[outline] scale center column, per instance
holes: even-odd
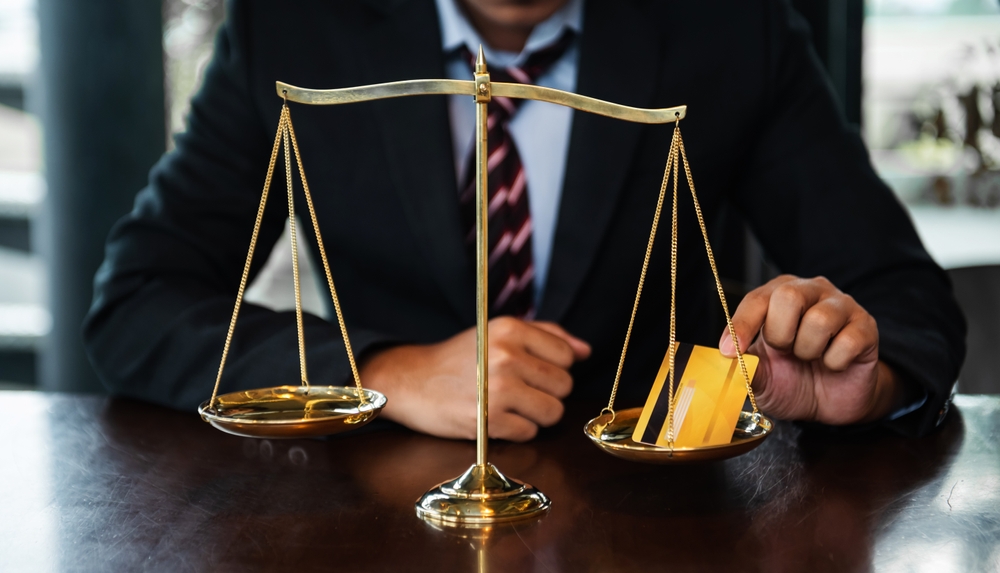
[[[488,292],[488,200],[488,104],[491,99],[490,79],[481,46],[475,66],[476,102],[476,137],[475,141],[477,190],[475,199],[476,217],[477,290],[476,294],[477,328],[477,466],[484,466],[487,462],[488,432],[488,312],[489,297]]]
[[[464,527],[486,527],[496,523],[525,520],[540,516],[550,507],[551,501],[535,487],[506,477],[487,460],[488,432],[488,209],[488,107],[492,89],[482,48],[480,47],[475,66],[476,134],[475,146],[477,191],[476,195],[477,305],[477,461],[459,477],[443,483],[425,493],[416,503],[416,512],[419,517],[433,524]]]

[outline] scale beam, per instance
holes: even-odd
[[[322,90],[297,87],[283,82],[276,82],[276,93],[289,101],[311,105],[335,105],[417,95],[461,95],[474,97],[476,93],[476,81],[433,79],[429,80],[410,80],[347,88]],[[626,121],[649,124],[663,124],[686,118],[686,106],[652,109],[631,107],[555,89],[531,85],[500,82],[489,82],[493,96],[542,101],[564,106],[586,112]]]

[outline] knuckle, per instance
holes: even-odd
[[[838,326],[839,318],[839,313],[834,309],[826,307],[814,307],[807,315],[809,323],[816,329],[822,331],[831,331]]]
[[[871,331],[877,343],[879,339],[879,331],[877,321],[874,317],[868,314],[865,321],[867,330]]]
[[[508,366],[516,360],[514,354],[506,345],[499,345],[496,347],[490,349],[489,356],[489,362],[498,367],[503,367]]]
[[[547,333],[556,335],[552,333],[559,333],[564,334],[566,331],[557,323],[550,321],[536,321],[532,325],[543,330]]]
[[[772,297],[785,304],[789,304],[802,305],[804,298],[799,289],[799,285],[796,283],[787,283],[779,286],[774,290]]]
[[[827,289],[831,288],[835,288],[832,282],[824,276],[820,275],[811,279],[811,282]]]
[[[762,287],[753,290],[745,295],[743,299],[738,305],[735,313],[733,317],[735,320],[743,315],[746,310],[766,303],[768,299],[768,295]]]
[[[497,336],[504,337],[509,336],[515,333],[519,325],[519,321],[513,317],[505,316],[495,318],[491,322],[491,328]]]
[[[851,297],[842,293],[838,293],[824,299],[823,303],[831,309],[845,316],[855,316],[860,308]]]

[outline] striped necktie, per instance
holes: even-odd
[[[534,270],[531,239],[532,228],[526,179],[521,160],[509,130],[509,123],[524,100],[494,96],[488,105],[488,209],[489,235],[488,239],[489,297],[490,315],[511,315],[529,319],[534,317]],[[531,54],[523,66],[490,70],[491,81],[500,82],[532,84],[561,57],[572,43],[575,34],[568,28],[556,42]],[[467,235],[467,242],[474,253],[475,247],[475,152],[473,148],[467,164],[465,181],[459,196]],[[463,45],[463,55],[474,69],[474,57],[469,49]]]

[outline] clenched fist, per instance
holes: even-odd
[[[761,358],[753,384],[759,409],[779,419],[805,420],[837,425],[873,421],[888,415],[901,401],[902,386],[890,368],[879,360],[879,333],[875,319],[851,297],[822,277],[806,279],[785,274],[754,290],[743,299],[732,319],[742,349]],[[726,356],[735,357],[732,340],[727,328],[720,341],[720,351]]]
[[[590,356],[590,346],[553,323],[525,321],[509,317],[498,317],[489,322],[488,368],[489,372],[489,436],[521,442],[535,437],[539,427],[551,426],[561,419],[563,412],[562,400],[571,392],[573,382],[568,370],[576,362]],[[475,329],[471,328],[437,344],[399,346],[382,351],[369,358],[362,366],[361,376],[366,386],[384,393],[390,398],[382,415],[415,430],[440,437],[474,439],[476,435],[477,398],[476,345]]]

